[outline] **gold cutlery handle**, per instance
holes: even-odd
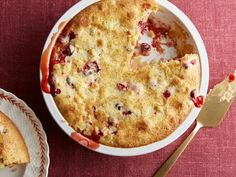
[[[194,137],[198,131],[202,126],[198,121],[194,129],[191,133],[185,140],[178,148],[169,158],[161,167],[155,174],[153,177],[162,177],[166,176],[169,171],[175,163],[182,153],[186,148],[191,141]]]

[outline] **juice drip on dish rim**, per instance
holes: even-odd
[[[41,58],[41,62],[40,67],[42,73],[41,88],[45,93],[49,93],[51,92],[49,82],[48,84],[49,71],[50,73],[49,68],[50,58],[51,52],[57,39],[61,32],[69,21],[68,19],[67,21],[65,21],[61,22],[58,28],[58,31],[52,35],[51,40],[49,44],[42,54]]]
[[[71,134],[71,138],[73,139],[80,144],[87,147],[91,149],[95,149],[99,148],[99,144],[93,141],[88,138],[87,138],[79,133],[75,132],[74,132],[72,133]]]

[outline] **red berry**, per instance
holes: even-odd
[[[191,98],[195,98],[196,94],[196,89],[195,89],[190,92],[190,96]]]
[[[167,89],[163,94],[163,95],[166,99],[170,97],[171,95],[171,94]]]
[[[183,63],[182,66],[185,68],[183,69],[188,69],[188,67],[189,67],[187,63]]]
[[[63,63],[61,64],[65,63],[65,62],[66,54],[65,56],[62,52],[61,55],[60,53],[58,58],[60,63]]]
[[[51,65],[59,64],[61,62],[58,60],[51,60]]]
[[[88,62],[84,65],[83,70],[84,75],[87,76],[93,74],[93,73],[97,73],[101,70],[98,65],[96,61],[91,61],[93,62]]]
[[[144,9],[149,9],[151,6],[152,5],[148,3],[145,3],[143,4],[142,5]]]
[[[124,107],[122,103],[116,103],[115,106],[116,109],[120,111],[122,108],[123,110],[123,106]]]
[[[104,135],[103,134],[101,131],[98,132],[94,130],[91,135],[91,139],[95,142],[99,143],[100,137]]]
[[[72,30],[69,34],[69,40],[72,40],[76,38],[76,35]]]
[[[73,84],[71,80],[68,76],[66,79],[66,83],[73,89],[75,89],[75,87],[74,82]]]
[[[62,92],[61,91],[61,90],[57,88],[57,89],[52,86],[51,87],[51,93],[53,97],[54,97]]]
[[[126,116],[131,114],[133,113],[129,110],[130,111],[125,111],[121,113]]]
[[[60,89],[56,89],[55,92],[56,94],[60,94],[61,92],[61,90]]]
[[[114,122],[110,120],[108,120],[107,124],[108,122],[108,127],[112,127],[114,124]]]
[[[228,78],[229,78],[229,82],[233,82],[235,79],[235,75],[234,74],[230,74]]]
[[[71,50],[69,46],[67,46],[67,48],[66,46],[62,52],[63,55],[67,56],[71,56],[72,54]]]
[[[150,45],[146,43],[142,43],[140,46],[141,48],[141,52],[143,56],[147,56],[150,55],[151,47]]]
[[[193,65],[197,64],[196,63],[196,60],[194,59],[189,62]]]
[[[138,25],[141,31],[141,34],[144,34],[144,32],[148,31],[148,23],[147,22],[139,21]]]
[[[158,45],[160,45],[160,39],[158,38],[153,38],[152,45],[155,49]]]
[[[117,85],[117,89],[120,91],[127,91],[128,90],[128,86],[127,83],[118,83]]]
[[[202,107],[202,106],[204,102],[204,96],[199,96],[196,98],[192,99],[193,103],[194,103],[195,107],[199,108]]]

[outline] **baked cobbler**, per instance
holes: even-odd
[[[191,53],[187,54],[180,50],[173,36],[174,32],[172,28],[162,23],[152,14],[159,10],[156,4],[153,0],[102,0],[88,7],[77,14],[66,26],[58,38],[52,52],[50,60],[50,73],[48,81],[50,85],[52,95],[58,108],[71,127],[76,131],[96,142],[110,146],[119,147],[137,147],[152,143],[163,139],[173,132],[185,119],[194,106],[201,107],[204,98],[198,95],[200,80],[200,63],[198,55]],[[175,51],[176,55],[169,59],[165,53],[167,46]],[[152,40],[142,41],[141,39],[144,35],[149,37]],[[161,57],[157,59],[149,57],[154,53]],[[148,60],[142,61],[144,57]]]
[[[30,162],[30,159],[27,147],[22,136],[19,131],[15,125],[5,114],[0,111],[0,168],[7,167],[11,167],[18,164],[25,164]]]

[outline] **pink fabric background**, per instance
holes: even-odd
[[[186,134],[167,147],[159,151],[143,156],[125,158],[102,155],[88,150],[77,144],[65,135],[55,123],[49,113],[42,98],[39,85],[39,62],[42,48],[46,38],[50,30],[59,17],[72,5],[78,0],[26,0],[22,1],[16,0],[0,0],[0,87],[12,92],[27,102],[33,109],[41,121],[48,136],[48,140],[50,147],[50,153],[51,163],[49,171],[49,177],[102,177],[106,176],[117,177],[151,177],[153,174],[182,141]],[[201,34],[206,45],[209,56],[210,68],[210,86],[213,86],[236,68],[236,0],[173,0],[171,1],[187,14],[196,26]],[[173,177],[232,177],[236,176],[236,103],[234,103],[226,117],[225,121],[217,129],[205,129],[201,130],[171,171],[168,176]]]

